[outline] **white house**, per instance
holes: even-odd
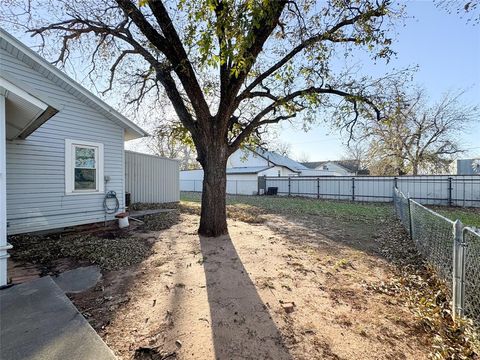
[[[258,147],[255,149],[247,148],[238,150],[231,155],[227,162],[227,193],[232,194],[242,194],[249,195],[256,194],[258,190],[258,177],[267,176],[334,176],[339,174],[330,171],[318,170],[313,170],[308,168],[302,164],[289,158],[267,150]],[[202,191],[203,170],[188,170],[180,172],[180,187],[181,191]]]
[[[6,267],[7,251],[6,235],[59,228],[113,219],[116,212],[124,210],[125,176],[124,141],[147,136],[146,132],[95,96],[6,32],[0,29],[0,286],[6,283]]]
[[[338,160],[334,161],[327,161],[307,162],[301,163],[306,167],[313,170],[327,171],[335,173],[338,176],[349,176],[364,175],[368,175],[367,171],[360,168],[358,161],[354,160]]]
[[[456,161],[452,162],[452,174],[459,175],[480,175],[480,158],[476,159],[457,159]]]

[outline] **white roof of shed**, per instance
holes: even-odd
[[[125,129],[125,140],[129,140],[150,135],[149,134],[120,113],[107,104],[64,73],[17,39],[0,27],[0,47],[4,49],[39,72],[82,101],[121,127]]]

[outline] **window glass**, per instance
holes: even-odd
[[[75,190],[96,190],[96,169],[89,169],[75,168]]]
[[[75,149],[75,168],[82,168],[93,169],[96,167],[95,160],[95,149],[93,148],[89,148],[76,146]]]
[[[88,147],[75,146],[75,157],[74,180],[74,190],[97,190],[97,184],[96,177],[97,179],[96,158],[96,148]]]

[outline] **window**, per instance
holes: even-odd
[[[96,193],[104,191],[103,174],[103,144],[82,141],[78,141],[67,139],[65,151],[65,168],[66,190],[66,194],[77,194]]]

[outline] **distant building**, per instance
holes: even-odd
[[[452,173],[458,175],[480,175],[480,158],[476,158],[478,159],[461,159],[455,160],[457,161],[452,164],[454,164]]]
[[[255,149],[247,148],[238,150],[229,157],[226,168],[227,178],[227,193],[240,194],[246,194],[250,195],[256,193],[258,188],[257,184],[258,177],[267,176],[289,177],[300,176],[338,176],[342,174],[328,170],[318,170],[309,168],[298,162],[274,152],[263,149],[259,147]],[[197,170],[186,170],[180,172],[180,187],[181,191],[200,191],[202,187],[203,175],[203,169]]]
[[[302,164],[310,169],[327,171],[336,173],[345,176],[368,175],[369,171],[365,169],[361,169],[359,161],[355,160],[336,160],[334,161],[329,161],[307,162],[303,162]]]

